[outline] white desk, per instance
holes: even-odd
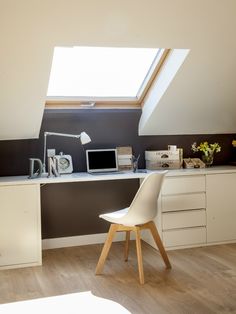
[[[121,173],[113,174],[115,173],[107,174],[90,174],[86,172],[80,172],[69,174],[64,174],[59,177],[55,177],[47,178],[49,177],[44,177],[33,179],[29,179],[28,176],[18,176],[0,177],[0,186],[17,185],[48,184],[76,182],[83,182],[113,180],[138,179],[143,178],[152,171],[142,172],[138,172],[134,173],[131,171],[124,171]],[[166,176],[168,177],[177,176],[202,175],[211,174],[228,173],[232,173],[236,172],[236,167],[232,166],[216,166],[208,168],[200,169],[185,169],[169,170]]]
[[[223,166],[203,169],[184,170],[170,170],[167,174],[159,201],[159,214],[156,224],[167,248],[172,248],[203,245],[232,241],[236,241],[236,230],[235,226],[236,212],[234,205],[234,191],[236,184],[236,167],[228,166]],[[138,172],[125,172],[120,174],[91,175],[87,173],[75,173],[54,178],[46,178],[28,179],[27,176],[5,177],[0,177],[0,268],[10,268],[40,265],[42,261],[41,219],[40,186],[47,184],[78,182],[88,182],[110,180],[143,179],[148,173]],[[96,243],[104,241],[104,235],[98,235],[82,236],[79,243],[84,244]],[[47,247],[58,247],[79,244],[72,239],[61,239],[61,245],[52,239]],[[196,218],[202,223],[203,215],[207,216],[205,220],[205,225],[196,226]],[[202,183],[201,187],[196,183],[199,179]],[[224,188],[219,185],[222,179]],[[175,204],[180,204],[176,211]],[[202,202],[203,194],[207,195]],[[186,220],[186,224],[181,223]]]
[[[91,175],[87,173],[75,173],[58,177],[29,179],[27,176],[5,177],[0,177],[0,265],[0,269],[21,267],[41,265],[42,261],[41,218],[41,187],[47,184],[79,182],[91,182],[109,180],[119,180],[144,178],[148,173],[141,173],[125,172],[123,173],[98,175]],[[97,242],[101,242],[104,240],[100,235],[88,236],[70,237],[74,239],[49,239],[45,246],[46,248],[73,245],[77,245],[81,243],[87,244]],[[79,237],[79,243],[74,241],[78,241]],[[67,244],[61,244],[62,242]]]
[[[48,184],[76,182],[83,182],[111,180],[115,180],[134,179],[144,178],[148,173],[140,172],[134,173],[130,171],[126,171],[126,172],[106,174],[90,174],[86,172],[81,172],[61,175],[60,177],[42,177],[33,179],[29,179],[28,176],[20,176],[4,177],[0,177],[0,185],[19,185],[25,184],[23,185],[40,184]]]

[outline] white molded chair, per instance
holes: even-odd
[[[101,274],[113,240],[114,236],[117,231],[126,231],[125,252],[125,261],[129,260],[128,259],[130,232],[134,230],[136,237],[136,244],[138,264],[140,284],[144,284],[144,278],[141,245],[140,231],[144,229],[149,229],[153,237],[167,268],[171,268],[171,265],[153,220],[157,214],[157,201],[163,181],[165,175],[167,171],[155,172],[150,174],[144,179],[131,204],[130,207],[110,213],[100,215],[99,217],[111,222],[111,225],[96,268],[96,274]]]

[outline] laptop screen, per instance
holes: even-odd
[[[118,171],[117,158],[117,150],[115,149],[98,149],[94,150],[86,150],[86,154],[87,170],[89,172],[101,172]]]

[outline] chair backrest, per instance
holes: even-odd
[[[128,212],[122,220],[124,225],[134,225],[143,224],[148,222],[154,219],[157,214],[157,202],[163,181],[165,175],[168,171],[164,171],[160,172],[155,172],[150,174],[144,179],[137,192],[129,208]]]

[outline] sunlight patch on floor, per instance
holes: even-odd
[[[98,297],[93,295],[90,291],[83,292],[63,295],[51,297],[35,299],[33,300],[22,301],[5,304],[0,305],[0,314],[11,314],[16,313],[33,314],[53,313],[62,314],[73,314],[77,313],[84,314],[96,313],[111,314],[130,314],[130,312],[122,306],[114,301]]]

